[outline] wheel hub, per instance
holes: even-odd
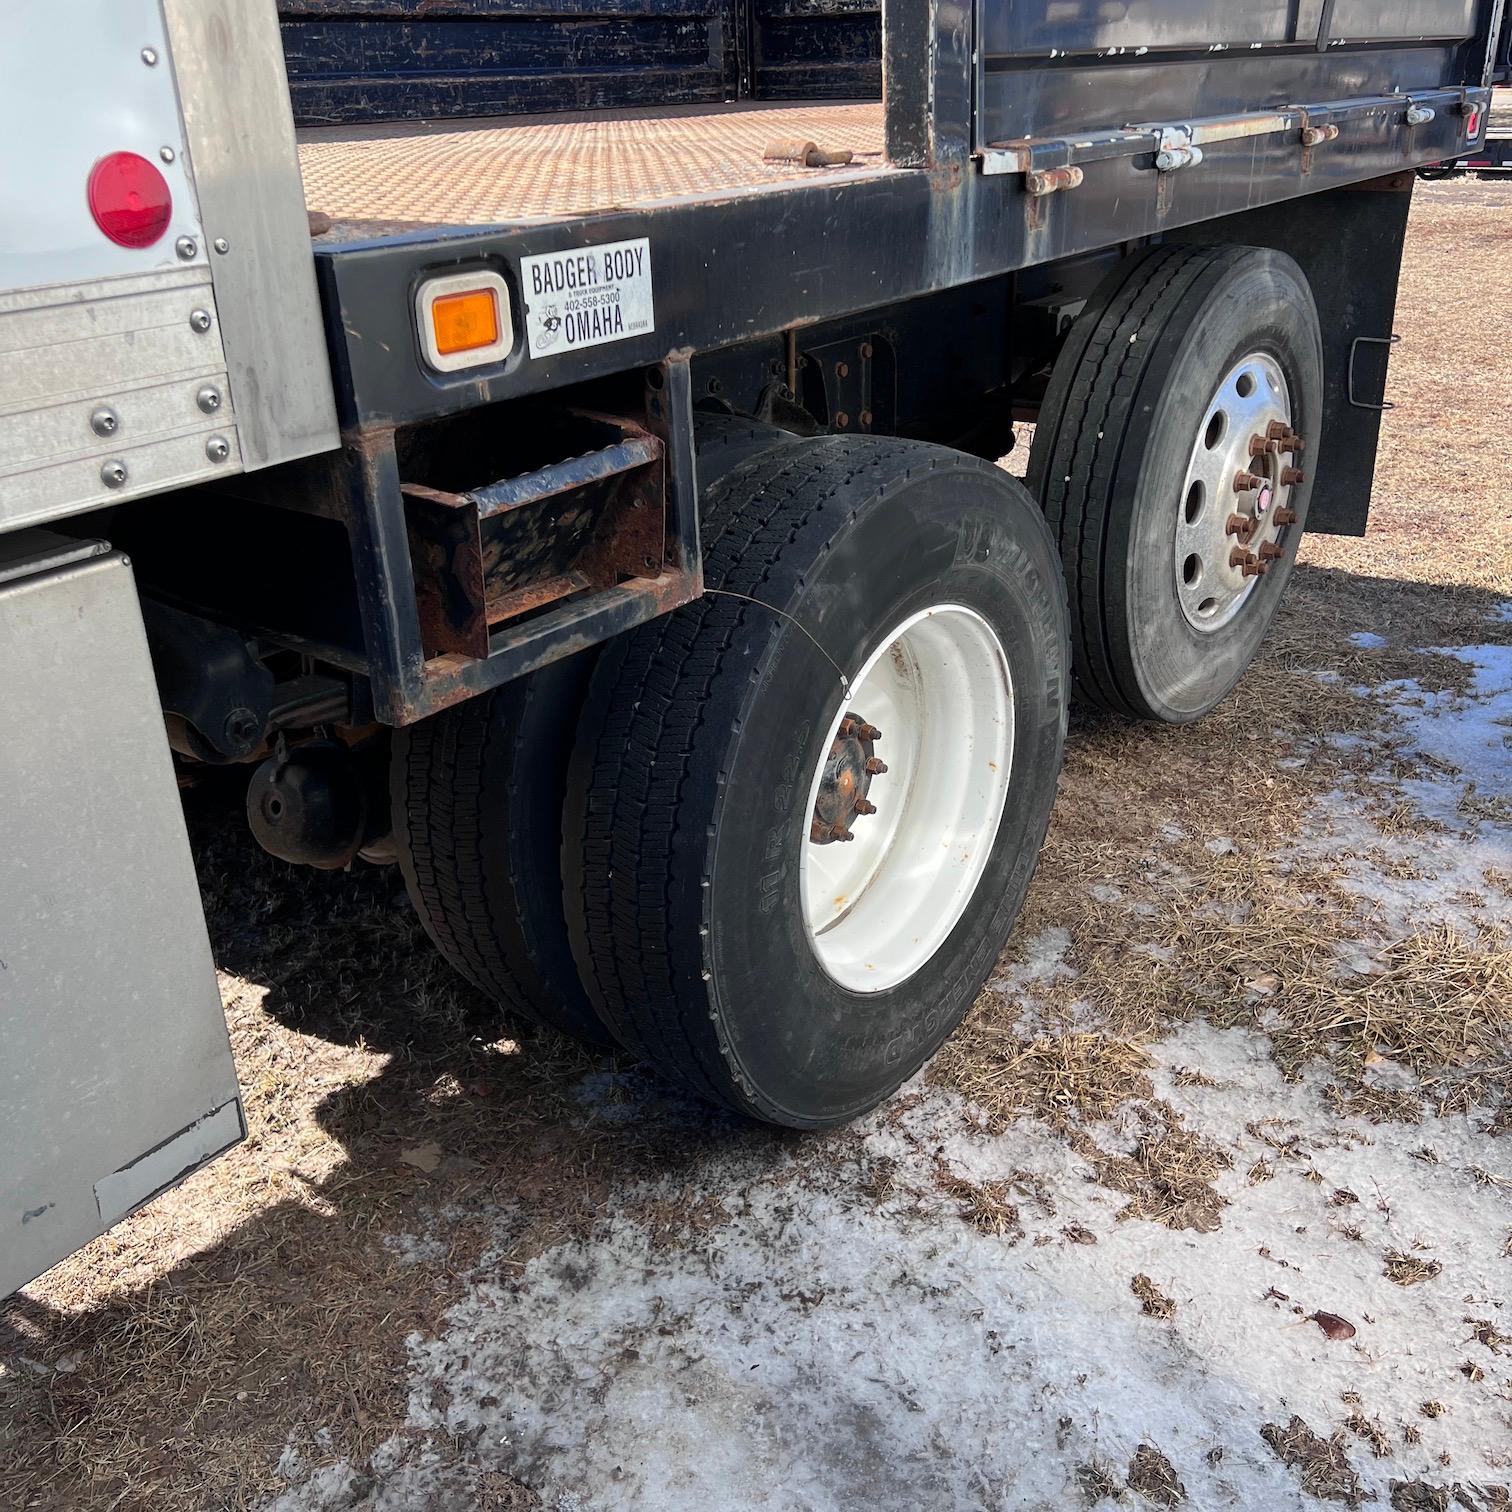
[[[1222,381],[1203,415],[1184,481],[1176,519],[1173,560],[1177,599],[1188,622],[1198,631],[1214,632],[1233,620],[1274,563],[1284,558],[1287,530],[1298,518],[1290,505],[1292,490],[1305,480],[1298,464],[1304,443],[1293,431],[1289,385],[1277,361],[1266,353],[1251,353],[1234,366]]]
[[[1013,686],[1006,653],[993,628],[972,608],[943,602],[915,612],[882,637],[851,680],[851,702],[838,711],[815,755],[809,793],[809,833],[800,860],[800,890],[806,930],[817,961],[831,978],[853,992],[881,992],[909,978],[933,956],[963,915],[990,860],[1011,777],[1014,736]],[[879,744],[888,752],[885,763],[875,754]]]
[[[872,778],[889,770],[875,754],[875,745],[883,733],[853,709],[845,713],[830,749],[814,802],[809,839],[816,845],[855,840],[851,827],[857,817],[877,813],[876,807],[869,799]]]

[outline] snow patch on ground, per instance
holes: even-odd
[[[996,971],[984,990],[1011,1001],[1022,1011],[1033,1011],[1038,1001],[1036,989],[1059,980],[1073,978],[1077,974],[1064,958],[1070,946],[1070,933],[1065,927],[1052,927],[1029,939],[1023,947],[1021,959]]]
[[[444,1260],[448,1253],[447,1245],[433,1235],[418,1235],[406,1233],[382,1235],[382,1245],[403,1265],[429,1264]]]
[[[1512,1333],[1509,1275],[1499,1249],[1512,1219],[1512,1197],[1469,1173],[1499,1163],[1494,1143],[1470,1119],[1431,1120],[1408,1134],[1326,1114],[1317,1079],[1285,1083],[1259,1035],[1196,1024],[1156,1045],[1158,1089],[1194,1129],[1230,1150],[1235,1165],[1217,1184],[1230,1204],[1216,1233],[1177,1233],[1117,1216],[1124,1203],[1055,1132],[1029,1119],[995,1137],[969,1131],[960,1099],[937,1092],[865,1121],[854,1157],[838,1164],[803,1154],[776,1154],[755,1182],[748,1164],[709,1162],[702,1183],[727,1200],[730,1221],[668,1245],[630,1215],[643,1200],[678,1198],[683,1180],[624,1193],[591,1240],[548,1249],[520,1273],[479,1266],[438,1336],[409,1338],[411,1439],[394,1439],[360,1474],[338,1465],[306,1477],[275,1504],[278,1512],[392,1505],[443,1472],[426,1440],[465,1444],[471,1465],[510,1474],[537,1489],[548,1508],[769,1509],[1061,1508],[1077,1503],[1077,1467],[1097,1462],[1121,1474],[1142,1442],[1154,1445],[1174,1464],[1195,1508],[1309,1506],[1258,1430],[1298,1413],[1325,1436],[1350,1413],[1340,1394],[1352,1390],[1392,1443],[1388,1456],[1352,1455],[1363,1481],[1387,1502],[1391,1478],[1436,1477],[1445,1451],[1462,1477],[1503,1477],[1512,1459],[1507,1400],[1460,1373],[1466,1359],[1506,1376],[1510,1365],[1474,1341],[1467,1319],[1490,1317]],[[1021,1234],[981,1233],[938,1186],[941,1168],[970,1182],[1017,1182]],[[1407,1291],[1382,1274],[1386,1251],[1418,1252],[1443,1264],[1435,1280]],[[1143,1272],[1178,1305],[1169,1322],[1145,1317],[1129,1283]],[[1351,1342],[1331,1342],[1307,1315],[1320,1310],[1346,1317],[1359,1331]],[[875,1161],[890,1169],[890,1193],[879,1199],[866,1174]],[[1245,1172],[1263,1155],[1275,1165],[1274,1178],[1251,1186]],[[1290,1148],[1282,1157],[1250,1131],[1260,1121]],[[1194,1065],[1219,1086],[1194,1086],[1170,1072]],[[1094,1131],[1105,1150],[1127,1137],[1115,1121]],[[1431,1422],[1418,1413],[1428,1399],[1448,1409]],[[1422,1428],[1421,1446],[1402,1443],[1404,1424]],[[1073,1224],[1098,1242],[1068,1242]]]
[[[1512,798],[1512,645],[1434,648],[1435,654],[1455,657],[1475,670],[1466,692],[1430,691],[1407,679],[1359,691],[1388,705],[1396,732],[1395,755],[1419,766],[1422,776],[1405,776],[1384,767],[1375,772],[1376,798],[1405,801],[1430,824],[1387,834],[1358,794],[1338,789],[1318,803],[1309,824],[1282,859],[1331,859],[1343,869],[1345,886],[1367,903],[1386,932],[1404,933],[1438,923],[1473,932],[1482,922],[1505,918],[1507,902],[1489,874],[1512,872],[1512,828],[1504,818]],[[1329,743],[1341,746],[1347,737],[1332,736]]]

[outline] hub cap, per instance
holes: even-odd
[[[800,889],[807,933],[816,957],[831,978],[857,992],[882,992],[908,979],[934,955],[963,915],[991,855],[1010,783],[1013,749],[1013,687],[1007,660],[997,635],[981,616],[964,606],[942,604],[914,615],[887,634],[853,680],[850,701],[835,717],[809,789],[809,830],[800,865]]]
[[[1290,506],[1293,486],[1301,481],[1302,440],[1293,433],[1289,388],[1278,363],[1268,355],[1254,352],[1237,363],[1220,384],[1201,421],[1177,507],[1173,552],[1176,595],[1187,620],[1197,631],[1212,632],[1233,621],[1268,570],[1284,556],[1287,527],[1296,522]]]

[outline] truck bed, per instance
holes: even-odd
[[[299,132],[299,154],[308,208],[332,220],[331,238],[349,240],[443,227],[489,226],[558,221],[621,209],[834,179],[876,176],[885,171],[883,108],[879,101],[774,105],[747,102],[613,112],[589,112],[448,122],[310,128]],[[775,141],[813,142],[826,151],[851,151],[854,161],[847,167],[813,168],[764,161],[764,150]]]

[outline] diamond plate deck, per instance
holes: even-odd
[[[795,106],[709,106],[626,113],[581,113],[450,124],[315,128],[300,133],[300,159],[309,209],[332,217],[335,235],[406,231],[428,226],[493,225],[532,220],[559,220],[634,205],[875,173],[885,168],[881,103],[838,103]],[[852,166],[817,169],[766,163],[762,152],[773,141],[794,139],[856,154]]]

